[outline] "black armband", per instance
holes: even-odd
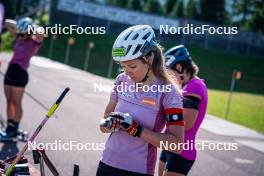
[[[166,120],[166,124],[167,126],[171,125],[175,125],[184,126],[185,124],[183,120],[183,109],[175,108],[169,108],[171,109],[167,109],[165,110]]]
[[[199,110],[200,100],[199,98],[194,96],[188,95],[189,96],[185,96],[183,99],[183,108],[189,108]]]

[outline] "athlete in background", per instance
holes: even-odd
[[[206,112],[208,98],[207,95],[207,88],[205,82],[197,76],[199,69],[192,59],[187,49],[183,45],[179,45],[170,49],[164,54],[166,59],[166,65],[170,72],[176,79],[182,88],[183,98],[183,116],[185,123],[185,136],[184,143],[188,143],[189,150],[182,149],[182,153],[178,154],[163,150],[160,157],[159,168],[159,176],[178,176],[187,175],[190,170],[191,169],[196,158],[196,151],[194,147],[196,134],[205,116]]]
[[[25,88],[28,82],[28,74],[27,70],[29,66],[30,60],[34,54],[36,54],[39,49],[44,38],[44,34],[39,33],[33,34],[28,33],[28,28],[34,25],[31,18],[26,17],[19,20],[17,22],[13,20],[8,19],[4,22],[9,32],[16,37],[16,41],[14,47],[14,52],[5,75],[4,82],[4,92],[6,97],[7,109],[7,127],[5,132],[1,132],[0,136],[0,140],[4,141],[7,140],[11,140],[17,137],[18,134],[19,124],[21,120],[23,112],[22,105],[22,100]]]

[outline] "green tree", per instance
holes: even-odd
[[[209,0],[200,0],[201,14],[201,20],[205,20],[204,21],[216,24],[223,24],[227,23],[227,18],[225,8],[225,0],[213,0],[215,1]]]
[[[150,13],[159,14],[157,15],[162,15],[163,13],[162,8],[159,2],[159,0],[148,0],[145,4],[144,11]]]
[[[13,19],[15,17],[16,13],[16,5],[13,5],[17,3],[17,1],[15,0],[3,0],[5,1],[1,1],[3,5],[5,8],[5,18],[9,18]]]
[[[184,8],[183,1],[182,0],[178,0],[175,4],[173,10],[170,15],[172,17],[178,17],[183,18],[184,16]]]
[[[241,28],[248,29],[258,32],[264,32],[264,22],[263,24],[264,18],[264,5],[262,1],[250,0],[243,0],[237,1],[239,0],[234,0],[234,3],[233,16],[240,19],[236,21],[237,25],[241,27]]]
[[[109,4],[115,6],[124,8],[127,7],[127,1],[125,0],[107,0],[107,4]]]
[[[16,12],[17,14],[15,15],[22,15],[32,10],[33,9],[37,8],[39,6],[40,0],[17,0],[17,8]]]
[[[241,19],[237,21],[241,27],[245,27],[246,21],[249,20],[250,16],[254,13],[254,4],[255,0],[234,0],[234,2],[232,3],[234,3],[233,7],[234,7],[233,11],[233,15],[236,16],[241,16]]]
[[[142,10],[141,0],[129,0],[128,2],[128,6],[127,7],[134,10],[140,10],[138,11]]]
[[[186,8],[186,17],[192,19],[199,19],[199,15],[200,17],[198,10],[198,2],[194,0],[189,0]]]
[[[106,4],[111,5],[115,5],[115,1],[117,0],[106,0]]]
[[[246,27],[253,30],[253,31],[260,32],[264,33],[264,4],[260,2],[256,2],[254,5],[254,11],[251,17],[246,23]]]
[[[173,7],[174,7],[176,2],[178,1],[176,0],[166,0],[165,4],[164,5],[164,13],[169,16],[172,11],[173,11]]]
[[[116,6],[125,8],[126,6],[127,8],[127,1],[125,0],[116,0]]]

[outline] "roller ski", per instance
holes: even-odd
[[[20,129],[16,132],[12,133],[8,133],[4,131],[1,130],[0,133],[0,142],[16,142],[20,141],[23,142],[27,142],[29,137],[29,136],[28,132],[21,129]]]
[[[16,125],[13,125],[12,122],[7,125],[3,118],[1,116],[0,121],[0,142],[19,142],[17,141],[27,142],[28,140],[28,136],[29,136],[27,131],[21,129],[17,129]]]

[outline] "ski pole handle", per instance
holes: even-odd
[[[58,107],[62,100],[70,89],[68,88],[66,88],[62,93],[58,99],[56,101],[54,105],[53,103],[53,105],[48,112],[46,116],[49,118],[53,115],[55,111]]]

